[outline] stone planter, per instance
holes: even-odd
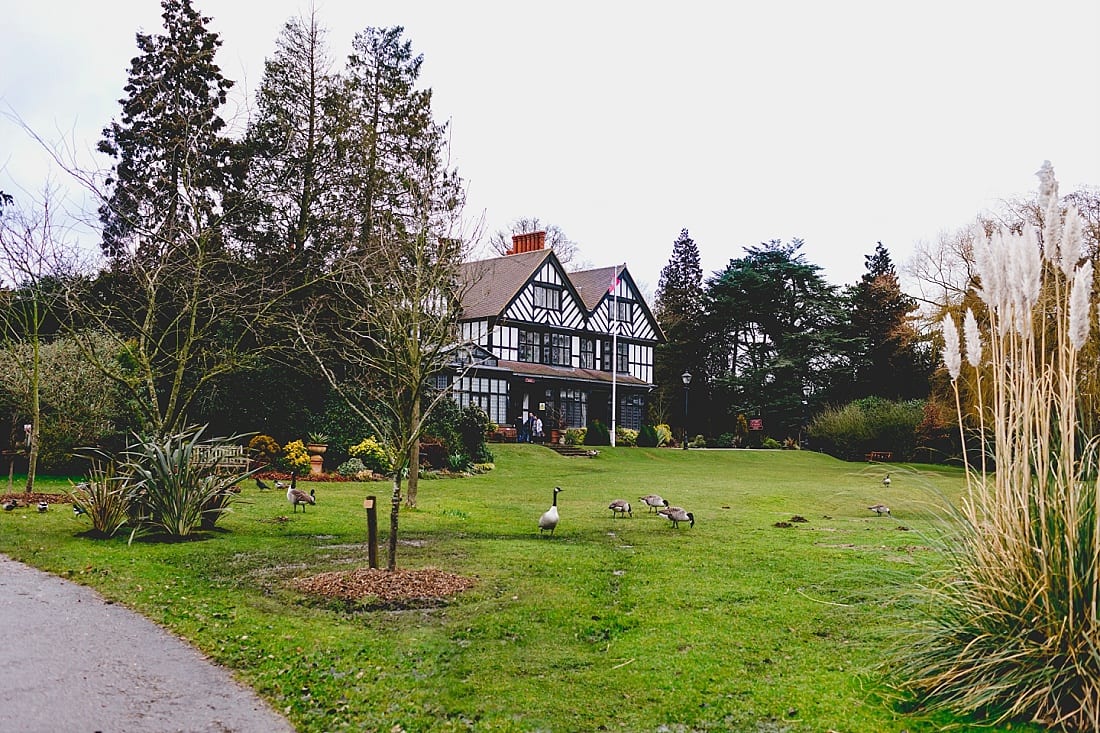
[[[323,473],[323,459],[322,455],[327,449],[327,444],[310,443],[305,447],[309,455],[310,467],[310,473],[313,475],[318,475]]]

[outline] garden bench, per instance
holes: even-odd
[[[196,465],[213,466],[215,471],[232,473],[248,471],[250,467],[250,460],[245,446],[235,445],[203,446],[195,446],[192,456],[192,463]]]
[[[872,451],[864,455],[867,462],[888,462],[892,460],[892,452],[886,451]]]
[[[496,431],[490,434],[489,439],[495,442],[516,442],[517,438],[517,432],[516,428],[508,426],[499,426]]]

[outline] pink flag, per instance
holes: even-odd
[[[618,273],[618,268],[614,266],[613,271],[611,284],[608,291],[609,294],[613,294],[621,280],[621,278]]]

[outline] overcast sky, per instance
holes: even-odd
[[[561,0],[552,3],[317,0],[318,13],[340,67],[357,30],[399,24],[424,60],[421,83],[433,89],[436,119],[451,122],[453,160],[468,185],[467,218],[483,217],[486,236],[524,215],[557,225],[580,246],[580,258],[597,267],[623,262],[651,294],[680,230],[687,227],[700,249],[705,274],[721,269],[747,247],[772,239],[803,238],[805,255],[835,284],[853,283],[864,272],[864,257],[882,240],[900,267],[918,242],[966,225],[1000,199],[1037,191],[1036,170],[1051,159],[1064,194],[1082,185],[1100,186],[1100,3],[1095,0],[927,0],[918,4],[872,0],[638,3]],[[16,114],[49,141],[63,140],[89,162],[102,127],[117,116],[137,30],[160,33],[160,4],[155,0],[0,0],[0,110]],[[218,59],[226,76],[238,82],[230,114],[243,116],[285,20],[308,9],[308,0],[194,0],[224,42]],[[39,190],[51,170],[46,155],[9,119],[0,117],[0,190]]]

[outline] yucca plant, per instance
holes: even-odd
[[[950,571],[934,585],[929,621],[907,645],[901,660],[902,687],[930,704],[1001,719],[1026,718],[1069,730],[1100,731],[1100,626],[1098,622],[1100,538],[1097,509],[1098,438],[1081,434],[1077,416],[1078,356],[1091,331],[1092,266],[1082,249],[1081,219],[1072,207],[1062,216],[1051,171],[1044,167],[1045,224],[1041,234],[1028,230],[982,237],[975,251],[985,332],[971,309],[963,319],[966,365],[973,373],[977,404],[972,414],[959,408],[960,427],[967,417],[980,441],[993,447],[993,462],[968,467],[968,487],[957,513],[960,527],[950,553]],[[950,314],[944,318],[945,362],[955,387],[964,366],[958,328]]]
[[[239,497],[237,485],[250,472],[217,473],[216,459],[203,459],[199,448],[233,442],[236,438],[218,438],[203,440],[203,427],[197,427],[158,439],[140,437],[124,454],[124,469],[132,474],[139,517],[138,532],[163,534],[173,538],[187,537],[197,529],[212,529],[217,521]]]
[[[74,508],[79,515],[86,517],[91,521],[93,534],[103,537],[113,537],[128,521],[132,495],[131,487],[127,476],[118,474],[115,463],[111,461],[94,461],[84,481],[74,486],[70,494]]]

